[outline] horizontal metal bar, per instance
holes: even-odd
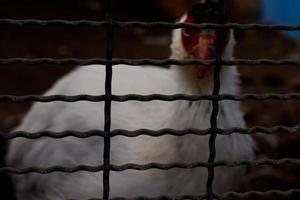
[[[300,193],[300,189],[292,189],[287,191],[271,190],[265,192],[255,191],[251,191],[243,193],[237,192],[228,192],[221,194],[214,194],[214,198],[218,199],[219,200],[247,199],[251,198],[268,197],[275,197],[273,196],[290,199],[292,198],[295,199],[299,198]],[[143,196],[131,198],[115,197],[117,198],[110,198],[110,200],[188,200],[204,200],[207,198],[206,194],[201,194],[203,195],[192,195],[172,196],[167,196],[149,197]],[[87,200],[103,200],[98,198],[97,198],[94,198],[90,199]],[[77,200],[75,199],[67,199],[70,200]]]
[[[0,25],[11,26],[17,26],[21,27],[26,26],[62,26],[81,27],[106,27],[108,23],[109,22],[103,21],[81,20],[77,20],[75,21],[59,19],[49,20],[26,19],[25,20],[5,19],[0,19]]]
[[[217,60],[186,60],[164,59],[118,59],[108,60],[99,58],[93,59],[89,59],[67,58],[63,59],[45,58],[0,58],[0,65],[16,64],[33,65],[41,64],[54,65],[90,65],[94,64],[105,65],[109,64],[114,65],[120,65],[122,64],[135,66],[142,65],[167,66],[172,65],[209,65],[216,64]],[[283,65],[300,66],[300,60],[290,59],[282,59],[278,60],[266,59],[257,59],[253,60],[247,59],[237,59],[233,60],[222,60],[221,64],[226,66],[237,65],[249,65],[253,66],[258,65],[274,65],[278,66]]]
[[[7,95],[0,95],[0,102],[12,102],[16,103],[35,102],[39,102],[46,103],[59,101],[66,102],[77,102],[81,101],[98,102],[104,101],[106,97],[105,95],[94,96],[92,95],[77,95],[73,96],[59,95],[43,96],[39,95],[27,95],[23,96]]]
[[[136,137],[143,136],[158,137],[166,135],[178,136],[193,135],[203,136],[211,134],[213,131],[220,135],[230,135],[234,133],[238,133],[248,135],[256,133],[272,134],[275,133],[293,133],[298,134],[300,131],[300,125],[293,127],[279,126],[269,127],[271,128],[257,126],[252,128],[241,128],[237,127],[226,129],[218,129],[214,130],[210,129],[202,129],[204,130],[196,129],[175,130],[173,129],[164,129],[156,131],[146,129],[142,129],[134,131],[122,130],[120,129],[111,131],[109,134],[110,137],[122,136],[127,137]],[[0,139],[4,139],[8,140],[18,138],[37,139],[43,137],[47,137],[57,139],[68,137],[86,138],[93,137],[107,137],[108,133],[104,131],[100,130],[93,130],[82,132],[69,130],[67,131],[59,132],[45,131],[41,131],[33,133],[31,132],[20,131],[12,132],[8,133],[0,132]]]
[[[213,195],[218,199],[223,200],[231,199],[229,200],[236,199],[247,199],[252,198],[250,199],[261,197],[278,197],[285,198],[283,197],[290,199],[289,197],[294,197],[292,198],[298,199],[300,195],[300,189],[293,189],[291,190],[286,191],[270,190],[265,192],[255,191],[251,191],[243,193],[233,192],[229,192],[222,194],[217,194]]]
[[[206,23],[198,24],[182,23],[178,23],[156,22],[140,22],[136,21],[138,22],[115,22],[114,25],[123,28],[157,28],[178,29],[187,28],[208,29],[224,29],[224,28],[228,29],[247,30],[276,30],[295,31],[300,30],[300,25],[291,26],[287,25],[282,25],[276,24],[272,25],[262,24],[248,24],[230,23],[222,24]]]
[[[110,63],[112,62],[104,59],[88,59],[68,58],[63,59],[45,58],[2,58],[1,60],[0,58],[0,63],[1,65],[16,64],[35,65],[41,64],[54,65],[91,65],[96,64],[107,65],[105,64]]]
[[[143,102],[156,101],[177,101],[181,100],[188,101],[213,100],[216,99],[220,101],[228,100],[237,101],[255,100],[255,101],[278,100],[282,101],[293,100],[300,100],[300,93],[289,93],[287,94],[245,94],[241,95],[221,94],[217,96],[211,95],[187,95],[183,94],[167,95],[158,94],[144,95],[131,94],[125,95],[112,95],[111,100],[116,102],[139,101]],[[105,95],[94,96],[92,95],[77,95],[73,96],[57,95],[46,96],[36,95],[15,96],[13,95],[0,95],[0,102],[12,102],[16,103],[33,102],[40,102],[47,103],[56,101],[69,102],[87,101],[92,102],[98,102],[105,101],[106,97]]]
[[[70,173],[83,172],[81,171],[88,172],[99,172],[103,170],[103,166],[90,166],[83,165],[79,166],[73,167],[57,166],[54,166],[46,168],[38,167],[33,167],[18,169],[10,167],[2,167],[0,168],[0,172],[1,172],[18,175],[24,175],[30,173],[45,174],[49,174],[58,172],[65,173]]]
[[[264,159],[266,160],[250,161],[244,160],[232,162],[226,161],[217,161],[212,164],[213,163],[203,162],[198,162],[187,164],[181,163],[163,164],[155,163],[151,163],[143,165],[133,164],[127,164],[119,166],[113,166],[110,168],[114,171],[136,170],[143,171],[152,169],[167,170],[179,168],[182,169],[192,169],[196,168],[203,167],[207,168],[211,166],[214,167],[233,167],[246,166],[253,167],[265,165],[270,165],[274,166],[281,165],[285,164],[300,165],[300,159],[284,159],[280,160]]]
[[[276,133],[293,133],[298,134],[300,130],[300,125],[296,125],[298,126],[290,127],[284,126],[280,126],[266,127],[258,126],[250,128],[240,128],[238,127],[226,129],[220,129],[220,131],[218,131],[218,134],[223,135],[229,135],[234,133],[238,133],[247,135],[257,133],[271,134]]]
[[[269,165],[276,166],[285,164],[296,165],[300,165],[300,159],[288,159],[276,160],[267,159],[263,160],[252,161],[244,160],[232,162],[226,161],[217,161],[214,163],[202,162],[188,163],[190,164],[180,163],[163,164],[159,163],[137,164],[130,163],[122,165],[110,165],[110,170],[118,172],[129,170],[133,170],[144,171],[154,169],[162,170],[181,169],[193,169],[201,167],[207,168],[210,167],[235,167],[244,166],[255,167],[265,165]],[[47,174],[58,172],[67,173],[74,173],[82,171],[87,172],[99,172],[104,170],[103,165],[97,166],[91,166],[81,165],[76,167],[54,166],[46,168],[36,167],[32,167],[20,169],[9,167],[1,167],[0,170],[2,172],[19,175],[22,175],[30,173]]]
[[[179,196],[175,197],[169,196],[149,197],[143,196],[131,198],[123,198],[121,197],[111,198],[108,200],[204,200],[206,199],[206,195],[201,196],[185,195],[183,196]],[[94,198],[90,199],[87,200],[103,200],[98,198],[97,198]],[[70,200],[79,200],[77,199],[67,199]]]
[[[225,28],[243,30],[276,30],[295,31],[300,30],[300,25],[293,25],[295,26],[275,24],[274,25],[262,24],[244,24],[234,23],[220,24],[206,23],[198,24],[180,23],[158,22],[152,22],[130,21],[124,22],[118,21],[114,21],[113,26],[117,28],[122,28],[126,29],[131,28],[142,28],[146,29],[153,28],[160,28],[175,29],[186,28],[209,29],[216,29]],[[59,19],[49,20],[45,20],[27,19],[23,20],[7,19],[0,19],[0,25],[19,26],[23,27],[24,26],[56,26],[89,27],[107,27],[110,23],[107,21],[80,20],[73,21]]]
[[[130,198],[117,197],[115,198],[110,198],[110,200],[204,200],[206,199],[206,195],[200,195],[194,196],[196,195],[190,195],[174,196],[167,196],[163,195],[165,196],[154,197],[150,197],[142,196]],[[103,200],[98,198],[97,198],[94,198],[90,199],[87,200]],[[76,199],[67,199],[70,200],[78,200]]]
[[[44,137],[47,137],[55,139],[59,139],[67,137],[85,138],[94,137],[105,137],[106,133],[107,134],[105,131],[99,130],[93,130],[84,132],[74,131],[69,130],[67,131],[59,132],[45,131],[31,132],[21,131],[17,131],[8,133],[0,132],[0,139],[10,140],[11,139],[17,138],[36,139]],[[127,134],[130,135],[132,134]]]

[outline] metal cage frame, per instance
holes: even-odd
[[[178,29],[186,28],[209,29],[263,30],[267,30],[271,31],[275,30],[296,31],[300,31],[300,25],[295,26],[277,25],[251,24],[224,23],[212,24],[209,23],[197,24],[155,22],[148,23],[136,21],[130,22],[121,22],[113,20],[112,4],[112,0],[106,0],[107,6],[107,14],[106,21],[97,21],[81,20],[77,21],[59,20],[38,20],[34,19],[24,20],[0,19],[0,26],[60,26],[83,27],[91,27],[106,28],[107,42],[106,55],[106,59],[85,59],[69,58],[63,59],[41,58],[32,59],[22,58],[18,58],[0,59],[0,65],[13,64],[24,64],[28,65],[45,64],[53,65],[72,64],[77,65],[100,64],[105,65],[106,69],[105,94],[97,96],[85,95],[70,96],[58,95],[49,96],[31,95],[22,96],[0,95],[0,102],[12,102],[16,103],[27,102],[51,102],[55,101],[72,102],[84,101],[99,102],[104,101],[105,105],[104,116],[105,114],[104,130],[93,130],[85,132],[71,131],[57,132],[43,131],[34,133],[21,131],[8,133],[0,133],[0,139],[8,140],[20,137],[24,138],[33,139],[44,137],[56,138],[56,139],[73,136],[79,138],[85,138],[96,136],[104,138],[103,165],[95,166],[87,166],[83,165],[71,167],[57,166],[46,168],[31,167],[29,168],[19,169],[8,167],[1,167],[0,171],[18,175],[30,173],[48,174],[55,172],[73,173],[78,171],[95,172],[103,171],[103,200],[175,200],[188,199],[197,200],[208,199],[206,200],[221,199],[242,199],[271,196],[290,198],[297,197],[300,193],[300,189],[294,189],[287,191],[279,191],[275,190],[264,192],[251,191],[245,193],[229,192],[221,194],[217,194],[213,192],[214,170],[217,167],[224,166],[228,167],[245,166],[275,165],[288,164],[300,165],[300,159],[290,159],[274,160],[268,159],[252,161],[242,160],[233,162],[223,161],[215,162],[216,153],[215,142],[217,135],[229,135],[234,133],[247,134],[252,134],[256,132],[271,134],[279,131],[285,133],[296,133],[300,131],[300,125],[293,127],[278,126],[272,127],[263,127],[243,128],[235,127],[228,129],[218,129],[217,118],[219,111],[219,101],[229,100],[234,101],[238,101],[253,100],[257,101],[274,100],[300,100],[300,93],[284,94],[246,94],[242,95],[220,94],[220,70],[222,66],[239,65],[271,65],[275,66],[286,65],[300,66],[300,60],[289,60],[285,59],[279,60],[264,59],[252,60],[244,59],[226,60],[222,60],[220,51],[220,47],[217,47],[217,58],[214,60],[203,61],[199,60],[192,60],[184,61],[169,59],[158,60],[150,59],[141,59],[137,60],[127,59],[113,59],[113,33],[115,28],[127,29],[132,28],[141,28],[148,29],[155,28]],[[111,90],[113,66],[118,64],[139,65],[171,65],[202,64],[206,65],[215,64],[214,77],[214,85],[212,95],[187,95],[183,94],[167,95],[160,94],[146,95],[131,94],[125,95],[113,95]],[[211,127],[205,130],[192,129],[182,130],[165,129],[157,131],[143,129],[134,131],[120,130],[111,130],[111,103],[114,101],[119,102],[134,101],[132,100],[146,102],[155,100],[166,101],[174,101],[178,100],[193,101],[197,101],[204,100],[212,102],[213,108],[210,121]],[[209,146],[210,152],[208,162],[200,162],[188,164],[180,163],[163,164],[157,163],[149,163],[144,165],[140,165],[131,163],[119,166],[110,164],[110,139],[115,136],[136,137],[143,135],[154,137],[166,135],[183,136],[188,134],[192,134],[200,136],[206,135],[210,135]],[[110,171],[138,170],[145,170],[154,169],[166,170],[175,168],[190,169],[200,167],[207,168],[208,172],[207,187],[207,191],[204,195],[196,196],[186,195],[177,197],[163,196],[152,198],[147,197],[125,198],[110,198],[109,193],[109,177]],[[220,0],[220,9],[224,9],[224,0]]]

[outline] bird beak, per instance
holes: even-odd
[[[204,61],[207,60],[215,59],[216,45],[217,41],[217,37],[215,33],[208,33],[210,34],[204,33],[200,33],[198,44],[197,52],[195,52],[195,53],[199,59]],[[200,66],[199,67],[199,72],[198,77],[202,78],[212,66],[210,65],[202,65]]]
[[[202,35],[201,33],[199,38],[198,45],[198,58],[202,60],[205,60],[214,59],[215,55],[216,43],[217,39],[215,35]]]

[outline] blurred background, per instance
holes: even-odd
[[[22,57],[31,58],[45,57],[60,58],[72,57],[83,58],[105,57],[105,30],[95,28],[31,27],[1,27],[0,36],[0,58]],[[105,12],[104,0],[55,0],[47,1],[29,0],[25,1],[11,0],[0,0],[0,18],[25,19],[33,18],[37,19],[104,20]],[[257,59],[261,58],[278,59],[300,59],[299,32],[290,33],[284,32],[260,31],[248,31],[236,31],[237,44],[236,49],[236,58]],[[55,66],[43,65],[35,66],[13,65],[1,66],[0,80],[0,95],[5,94],[18,95],[41,94],[46,90],[61,76],[72,70],[76,66]],[[245,23],[267,23],[300,24],[299,13],[300,6],[298,0],[227,0],[232,22]],[[158,29],[144,30],[140,29],[124,30],[117,29],[114,34],[114,58],[167,58],[170,53],[169,47],[170,41],[170,30]],[[299,69],[291,66],[274,67],[268,66],[240,66],[242,93],[295,93],[300,91]],[[116,20],[161,21],[173,22],[185,12],[192,0],[114,0],[114,16]],[[254,101],[247,101],[242,104],[248,126],[273,126],[277,125],[294,126],[300,123],[298,114],[300,110],[300,103],[296,101],[266,101],[262,102]],[[267,166],[250,169],[240,190],[245,191],[253,190],[264,191],[272,189],[285,190],[293,188],[300,188],[300,167],[291,165],[274,167]],[[259,158],[270,158],[274,159],[289,158],[300,158],[300,134],[290,134],[278,133],[266,140],[256,136],[259,148],[257,152]],[[18,124],[30,106],[30,104],[0,103],[0,132],[9,132]],[[4,174],[0,174],[0,199],[13,199],[13,194],[7,178]],[[1,148],[0,164],[3,165],[3,159],[5,151],[5,143],[2,141]]]

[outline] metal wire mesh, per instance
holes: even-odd
[[[0,138],[8,140],[21,137],[31,139],[37,139],[43,137],[49,137],[58,139],[68,137],[87,138],[95,136],[102,137],[104,141],[103,165],[95,166],[88,166],[84,165],[71,167],[57,166],[46,168],[33,167],[21,169],[6,167],[0,168],[0,171],[18,175],[30,173],[47,174],[55,172],[73,173],[81,171],[92,172],[103,171],[103,200],[129,200],[192,199],[196,200],[205,199],[209,200],[216,199],[244,199],[270,196],[288,198],[294,198],[300,195],[300,190],[296,189],[287,191],[273,191],[262,192],[252,191],[245,193],[230,192],[222,194],[215,194],[213,190],[214,170],[217,167],[259,166],[264,165],[276,165],[289,164],[300,165],[300,159],[288,159],[276,160],[268,159],[253,161],[242,160],[233,162],[223,161],[215,161],[216,153],[215,140],[218,135],[229,135],[234,133],[247,134],[252,134],[258,132],[267,134],[271,134],[279,132],[284,133],[298,133],[300,130],[300,125],[293,127],[278,126],[272,127],[261,127],[245,128],[235,127],[228,129],[222,129],[218,128],[217,119],[219,112],[219,102],[225,100],[238,101],[253,100],[257,101],[274,100],[300,100],[300,94],[246,94],[242,95],[220,94],[220,71],[222,66],[239,65],[269,65],[276,66],[287,65],[300,66],[300,60],[289,60],[285,59],[279,60],[262,59],[254,60],[246,59],[222,60],[220,40],[217,49],[217,55],[215,60],[201,61],[203,60],[190,60],[186,61],[169,59],[160,60],[146,59],[135,60],[129,59],[113,59],[113,32],[115,28],[127,29],[130,28],[157,28],[178,29],[182,28],[215,29],[261,30],[267,30],[271,31],[276,30],[295,31],[300,30],[300,25],[295,26],[277,25],[249,24],[226,23],[222,22],[222,12],[220,13],[218,25],[209,23],[197,24],[154,22],[149,23],[141,22],[120,22],[113,20],[112,7],[112,0],[107,0],[107,14],[106,21],[94,21],[82,20],[78,21],[58,20],[37,20],[33,19],[25,20],[0,19],[0,26],[57,26],[90,27],[106,28],[107,32],[107,44],[106,59],[84,59],[70,58],[62,59],[42,58],[32,59],[20,58],[0,59],[0,65],[15,64],[24,64],[28,65],[45,64],[55,65],[70,64],[78,65],[99,64],[105,65],[106,69],[105,94],[97,96],[87,95],[68,96],[60,95],[47,96],[33,95],[20,96],[6,95],[0,95],[0,102],[11,102],[18,103],[35,101],[44,103],[56,101],[71,102],[85,101],[96,102],[105,101],[105,106],[104,113],[105,119],[104,126],[104,130],[93,130],[85,132],[73,131],[56,132],[46,131],[37,132],[33,133],[22,131],[7,133],[0,133]],[[111,90],[113,66],[118,64],[139,65],[188,65],[192,64],[215,65],[214,74],[214,85],[212,95],[187,95],[183,94],[167,95],[160,94],[144,95],[133,94],[123,95],[113,95]],[[206,100],[212,102],[213,108],[210,120],[211,127],[205,130],[193,129],[180,130],[166,129],[156,131],[144,129],[135,131],[121,130],[115,130],[111,131],[111,103],[114,101],[119,102],[134,101],[132,100],[145,102],[158,100],[161,101],[175,101],[179,100],[192,101]],[[210,135],[209,144],[210,154],[207,162],[200,162],[187,164],[179,163],[162,164],[158,163],[150,163],[142,165],[131,163],[120,165],[110,165],[110,139],[115,136],[136,137],[143,135],[154,137],[159,137],[165,135],[184,136],[189,134],[197,135],[199,136]],[[152,198],[147,197],[127,198],[110,198],[109,177],[110,171],[140,170],[142,171],[152,169],[168,170],[174,168],[191,169],[200,167],[207,168],[208,172],[207,187],[207,193],[199,196],[186,195],[178,197],[163,196]],[[220,0],[220,10],[224,10],[224,0]]]

